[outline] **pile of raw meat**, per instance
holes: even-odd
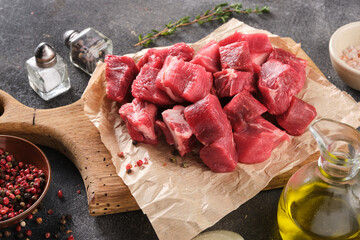
[[[108,55],[105,60],[106,64],[107,96],[123,105],[118,112],[126,124],[129,134],[133,140],[156,145],[163,134],[168,144],[175,146],[181,156],[190,152],[196,147],[200,147],[200,158],[213,172],[232,172],[236,167],[238,162],[245,163],[259,163],[269,158],[273,149],[282,142],[289,139],[287,133],[293,135],[301,135],[316,116],[315,108],[295,96],[301,91],[306,80],[306,61],[282,49],[273,48],[266,34],[244,34],[237,32],[219,42],[211,41],[200,49],[196,55],[191,47],[182,42],[165,49],[149,49],[137,64],[131,57]],[[271,119],[272,123],[266,119]]]

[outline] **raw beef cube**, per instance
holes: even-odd
[[[270,54],[271,53],[265,52],[263,53],[250,53],[250,54],[252,61],[255,73],[259,73],[261,69],[261,65],[266,62]]]
[[[183,156],[192,150],[196,139],[189,125],[186,121],[184,117],[184,111],[185,107],[180,105],[176,105],[173,109],[168,109],[162,112],[162,115],[164,122],[168,128],[173,138],[175,145],[175,147],[178,151],[181,156]]]
[[[148,64],[154,67],[161,69],[165,60],[168,56],[175,56],[185,61],[191,61],[194,55],[194,49],[184,43],[178,43],[168,48],[160,49],[149,49],[145,54],[139,61],[137,65],[140,70],[145,64]]]
[[[150,49],[143,55],[145,56],[141,57],[137,64],[137,66],[140,70],[145,64],[154,65],[150,62],[149,57],[154,55],[154,52],[158,51],[155,49]],[[161,68],[161,64],[160,64],[155,67],[157,67]]]
[[[286,132],[282,131],[266,120],[260,116],[256,119],[248,123],[247,128],[241,131],[234,132],[234,139],[236,144],[236,148],[238,156],[238,161],[242,163],[257,163],[262,162],[269,158],[273,149],[277,147],[280,143],[286,140],[289,141],[289,137]]]
[[[220,57],[221,65],[222,69],[232,68],[233,69],[247,71],[253,71],[253,67],[250,55],[249,47],[247,42],[243,41],[241,42],[237,42],[221,47],[220,48]]]
[[[275,115],[279,115],[283,113],[287,110],[290,105],[291,100],[294,95],[299,92],[299,90],[302,86],[301,80],[299,75],[290,65],[282,63],[274,59],[273,59],[263,64],[261,69],[259,78],[258,83],[258,87],[262,95],[262,99],[263,103],[268,109],[268,113]]]
[[[235,146],[231,127],[230,123],[222,109],[219,101],[216,96],[209,94],[203,99],[193,104],[186,107],[184,111],[185,118],[196,137],[201,143],[205,145],[200,151],[200,156],[203,162],[214,172],[227,172],[232,171],[236,167],[237,159],[235,152]]]
[[[173,145],[175,143],[174,140],[174,139],[169,129],[163,121],[157,120],[156,119],[155,126],[159,128],[160,128],[163,133],[164,133],[166,140],[166,141],[169,145]]]
[[[121,106],[119,110],[120,117],[124,120],[128,129],[130,135],[133,140],[140,141],[151,144],[157,144],[158,142],[157,136],[155,132],[155,118],[157,111],[156,105],[149,103],[145,102],[139,99],[135,98],[131,103],[127,103]]]
[[[307,103],[300,99],[293,97],[289,108],[284,114],[276,116],[277,121],[281,127],[282,127],[291,135],[297,136],[303,134],[309,124],[313,121],[317,114],[315,107]]]
[[[263,33],[243,34],[239,32],[235,32],[235,33],[220,41],[219,42],[220,47],[228,45],[237,42],[245,41],[248,42],[250,53],[262,53],[266,52],[270,54],[271,53],[273,49],[269,38],[268,35],[267,35]]]
[[[255,90],[255,86],[253,86],[254,82],[254,73],[252,72],[245,72],[237,71],[233,69],[226,69],[222,71],[214,73],[214,83],[216,91],[218,97],[229,97],[233,96],[242,91],[245,87],[250,90]]]
[[[219,42],[219,46],[224,46],[237,42],[244,41],[243,34],[239,32],[236,31],[235,33],[220,41]]]
[[[170,98],[177,102],[189,101],[190,102],[195,102],[205,97],[209,93],[212,86],[213,80],[212,74],[206,71],[204,67],[189,62],[185,62],[174,57],[169,56],[165,61],[164,65],[157,77],[156,82],[156,86],[168,94]]]
[[[193,59],[194,55],[195,52],[193,48],[182,42],[180,43],[178,43],[170,47],[169,56],[173,56],[183,60],[184,61],[190,61]]]
[[[215,72],[219,71],[221,68],[220,60],[219,45],[216,41],[212,40],[207,44],[199,50],[199,51],[195,56],[191,63],[197,64],[203,66],[206,70],[206,71],[214,73]]]
[[[133,59],[127,56],[123,56],[107,55],[105,59],[106,66],[105,73],[107,84],[106,90],[108,98],[109,98],[120,103],[126,102],[126,98],[130,95],[128,90],[132,82],[135,78],[139,71]]]
[[[156,87],[156,78],[160,70],[147,64],[141,68],[140,72],[136,78],[133,82],[132,87],[132,93],[133,97],[141,99],[141,100],[150,102],[160,106],[169,105],[174,103],[166,93]]]
[[[268,60],[275,59],[283,63],[288,64],[292,67],[299,73],[302,85],[299,91],[301,90],[306,80],[306,72],[305,68],[307,65],[307,61],[303,59],[299,58],[298,58],[293,54],[289,52],[279,48],[275,48],[268,58]]]
[[[196,137],[202,144],[206,146],[211,144],[219,139],[232,134],[231,125],[226,115],[223,110],[217,97],[210,94],[201,100],[193,104],[186,107],[184,111],[185,118]]]
[[[265,53],[265,52],[270,54],[273,50],[273,48],[270,42],[268,35],[267,35],[263,33],[255,33],[253,34],[243,34],[242,37],[243,40],[241,41],[246,41],[248,44],[250,53]]]
[[[246,127],[247,122],[251,122],[263,114],[268,109],[264,106],[249,93],[248,91],[244,90],[233,97],[232,99],[223,109],[231,123],[232,127],[235,132],[238,132],[242,130]]]
[[[200,157],[205,164],[214,172],[224,173],[225,172],[232,172],[236,168],[237,164],[237,154],[234,146],[235,146],[234,142],[233,137],[224,137],[207,146],[203,147],[200,151]]]

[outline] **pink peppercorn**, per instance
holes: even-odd
[[[18,232],[22,231],[21,230],[21,226],[19,225],[17,225],[15,230]]]
[[[143,161],[142,160],[138,160],[137,163],[137,164],[139,167],[143,165]]]
[[[32,235],[32,231],[29,229],[25,231],[25,234],[30,237]]]
[[[132,165],[131,164],[127,164],[126,166],[126,170],[128,170],[132,168]]]
[[[63,198],[63,194],[62,190],[59,190],[58,192],[58,196],[60,199]]]
[[[11,157],[13,156],[9,155],[6,157],[6,161],[11,162],[13,158]]]

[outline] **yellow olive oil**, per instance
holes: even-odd
[[[333,186],[323,182],[319,181],[306,184],[295,190],[286,189],[286,196],[282,193],[279,201],[278,210],[278,223],[281,236],[285,240],[337,240],[360,239],[360,231],[359,227],[360,221],[360,216],[357,216],[353,209],[352,205],[359,205],[358,200],[356,203],[348,198],[349,195],[353,195],[346,185]]]

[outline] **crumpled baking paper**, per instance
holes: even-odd
[[[83,95],[85,113],[99,130],[102,141],[112,155],[112,160],[118,174],[129,188],[141,209],[148,217],[160,239],[191,239],[199,233],[214,224],[226,215],[254,196],[264,188],[272,178],[288,170],[304,161],[311,155],[317,151],[317,146],[309,131],[298,137],[291,137],[290,142],[285,142],[275,149],[269,159],[261,163],[248,165],[239,163],[237,168],[232,173],[215,173],[209,170],[201,161],[197,154],[192,153],[183,158],[177,157],[177,162],[173,163],[168,160],[172,155],[173,147],[168,146],[163,140],[156,146],[140,143],[134,146],[125,126],[118,113],[119,104],[107,99],[105,90],[106,84],[104,76],[104,63],[97,68]],[[355,127],[360,126],[360,105],[347,94],[339,90],[320,74],[307,67],[307,81],[302,92],[298,94],[298,97],[315,106],[318,114],[316,118],[326,117],[347,123]],[[278,37],[266,31],[255,29],[237,20],[232,19],[201,40],[191,45],[196,51],[211,40],[220,40],[238,31],[245,33],[263,32],[269,35],[273,46],[289,50],[301,57],[300,44],[290,45]],[[127,174],[125,167],[128,164],[136,165],[136,160],[147,158],[149,162],[141,167],[133,167],[132,174]],[[138,61],[148,49],[136,53],[127,55]],[[121,151],[125,153],[125,158],[120,158],[116,155]],[[188,168],[180,167],[183,162],[188,164]]]

